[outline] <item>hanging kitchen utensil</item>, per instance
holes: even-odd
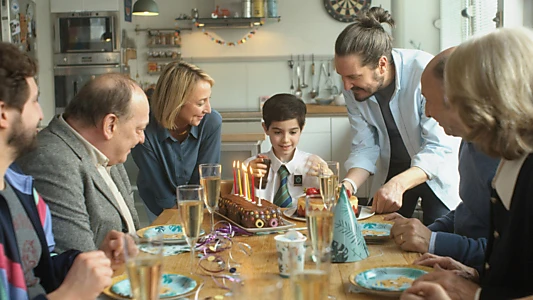
[[[301,99],[302,95],[301,84],[300,78],[301,74],[301,71],[299,62],[299,60],[296,68],[297,78],[297,88],[294,94],[297,98]]]
[[[290,88],[290,93],[293,94],[294,94],[294,68],[293,70],[294,64],[293,56],[291,53],[291,58],[292,59],[288,60],[288,64],[290,69],[290,79],[291,83]]]
[[[294,66],[294,63],[293,56],[291,53],[291,58],[292,59],[288,60],[288,64],[291,69],[292,70]]]
[[[324,71],[324,76],[326,76],[326,80],[325,85],[327,86],[323,89],[330,95],[327,95],[327,97],[331,96],[332,90],[332,82],[328,72],[324,63],[323,62],[321,66],[322,68],[323,73]],[[326,97],[325,95],[324,97]]]
[[[314,84],[315,68],[314,58],[314,54],[312,54],[311,74],[311,91],[309,92],[309,96],[313,99],[318,95],[318,91],[314,88]],[[320,76],[319,77],[320,79]],[[318,83],[319,85],[319,82]]]
[[[304,89],[308,87],[308,84],[305,83],[305,75],[306,69],[305,58],[305,54],[301,56],[303,56],[303,60],[302,71],[301,69],[302,73],[302,81],[301,88]]]
[[[340,94],[339,87],[338,89],[337,84],[333,84],[332,90],[332,94],[335,95],[336,95]],[[336,72],[335,64],[333,62],[332,66],[333,64],[333,74],[337,73]]]
[[[291,82],[290,89],[290,93],[293,94],[295,93],[294,86],[294,81],[293,74],[291,74]],[[292,69],[291,70],[292,72]]]

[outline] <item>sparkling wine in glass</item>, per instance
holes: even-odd
[[[131,293],[134,299],[147,300],[159,299],[161,278],[162,274],[162,263],[163,257],[162,253],[163,247],[163,239],[162,235],[158,235],[148,238],[142,238],[128,234],[124,236],[124,252],[126,269],[130,283]]]
[[[304,269],[291,268],[290,280],[292,285],[293,295],[292,299],[301,300],[313,300],[334,299],[336,297],[328,296],[331,268],[331,251],[326,251],[319,256],[311,255],[307,253],[304,256]],[[293,266],[297,263],[296,261],[302,259],[292,255],[291,260]],[[308,248],[306,252],[314,251]]]
[[[295,273],[291,276],[291,280],[293,285],[294,293],[294,299],[299,300],[326,299],[327,295],[329,279],[329,274],[322,270],[310,269]]]
[[[205,193],[205,204],[211,216],[211,232],[214,233],[214,213],[218,208],[218,203],[220,195],[221,176],[222,168],[220,164],[200,164],[199,167],[200,180],[201,184],[204,189]]]
[[[182,186],[178,186],[177,191],[177,204],[180,217],[180,220],[185,238],[191,250],[191,273],[194,273],[195,249],[196,243],[200,234],[201,227],[203,220],[203,206],[205,199],[204,188],[200,185],[184,185]]]
[[[331,210],[335,204],[338,197],[339,187],[339,163],[335,161],[329,161],[320,166],[318,173],[319,180],[320,184],[320,190],[322,198],[326,207]]]
[[[313,255],[317,256],[330,250],[333,239],[333,211],[319,205],[322,199],[316,197],[308,196],[306,198],[306,218],[309,236],[310,238],[313,251]]]

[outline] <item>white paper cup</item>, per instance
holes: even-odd
[[[282,277],[289,277],[292,268],[299,270],[303,270],[304,266],[305,244],[307,237],[303,236],[296,240],[287,239],[286,235],[277,235],[275,238],[276,243],[276,247],[278,259],[279,270]]]

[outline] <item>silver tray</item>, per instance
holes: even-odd
[[[273,232],[282,231],[290,228],[295,226],[296,224],[285,219],[281,217],[280,216],[281,223],[279,226],[275,227],[252,228],[248,228],[241,226],[243,225],[238,224],[229,218],[224,215],[220,214],[217,210],[215,213],[232,224],[246,231],[254,233],[261,232]]]

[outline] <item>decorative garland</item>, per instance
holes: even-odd
[[[241,39],[236,42],[227,42],[223,40],[218,39],[212,35],[204,28],[202,28],[202,32],[207,36],[211,39],[210,40],[218,44],[228,46],[236,46],[244,44],[248,40],[252,38],[257,32],[260,28],[255,28],[255,29],[249,32]],[[196,25],[198,28],[199,23],[195,23],[195,27]]]

